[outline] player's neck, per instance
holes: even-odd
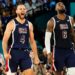
[[[16,17],[16,20],[22,24],[24,23],[26,19],[25,18],[21,19],[18,17]]]
[[[66,18],[66,14],[57,14],[57,16],[59,19],[64,20]]]

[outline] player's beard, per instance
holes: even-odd
[[[18,14],[18,16],[20,19],[24,19],[25,17],[25,15]]]
[[[57,11],[59,12],[57,13],[62,14],[66,12],[66,10],[65,9],[61,9]]]

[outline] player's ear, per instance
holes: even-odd
[[[58,9],[58,5],[56,3],[55,10],[56,12]]]
[[[16,12],[17,14],[17,10],[16,8]]]

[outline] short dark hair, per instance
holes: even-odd
[[[24,4],[23,2],[17,2],[16,4],[16,8],[17,10],[17,6],[21,5],[25,5]]]

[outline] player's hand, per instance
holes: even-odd
[[[8,66],[8,60],[12,58],[11,57],[10,53],[5,53],[4,56],[6,61],[5,70],[7,73],[9,69]]]
[[[10,53],[5,53],[4,56],[6,60],[12,59],[11,58],[11,57]]]
[[[40,57],[36,56],[34,58],[34,64],[38,65],[40,62],[39,58]]]
[[[48,60],[48,64],[49,62],[51,64],[53,59],[52,55],[52,51],[51,53],[48,53],[48,58],[47,56]]]

